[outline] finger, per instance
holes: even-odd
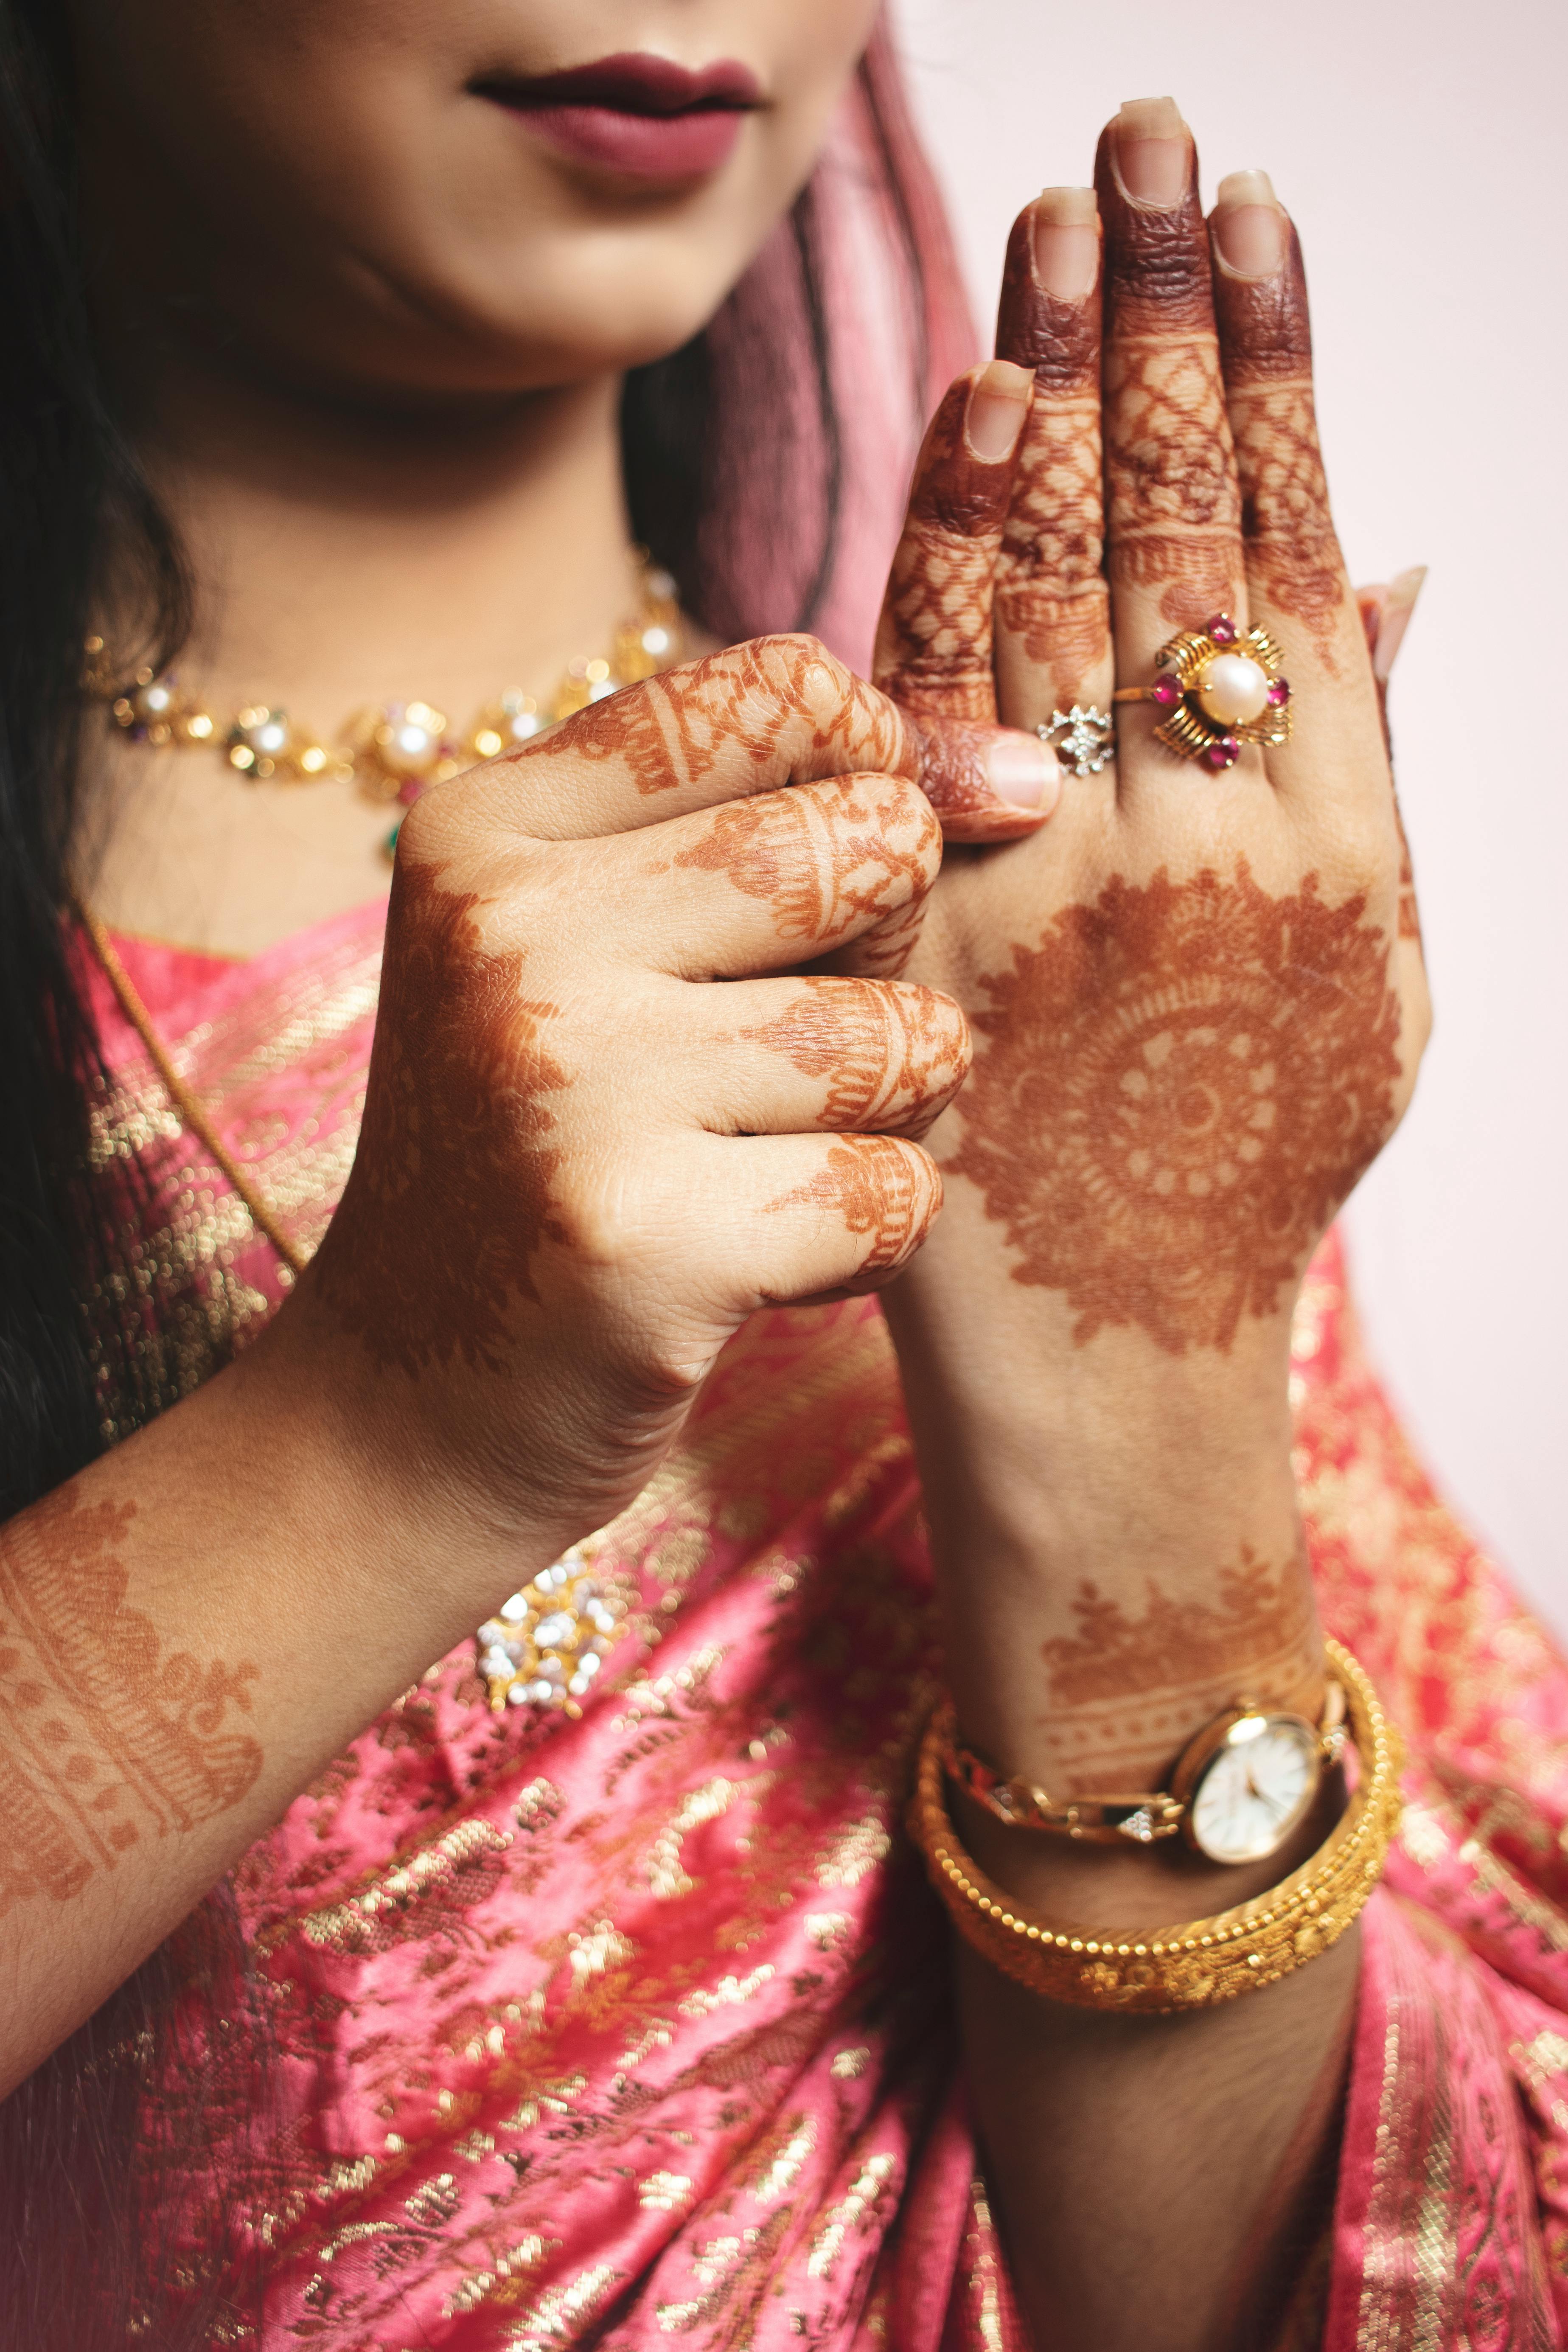
[[[1377,630],[1371,642],[1373,674],[1381,686],[1386,686],[1426,576],[1426,566],[1405,569],[1383,593]]]
[[[855,940],[860,970],[890,974],[901,966],[914,942],[924,900],[941,866],[941,833],[921,789],[898,776],[871,774],[832,778],[727,803],[605,847],[615,863],[623,917],[613,950],[639,963],[690,979],[742,976],[811,961]]]
[[[942,401],[918,459],[905,528],[893,562],[878,631],[873,673],[878,684],[908,713],[927,740],[925,785],[951,838],[1002,839],[1037,829],[1058,787],[1055,765],[1036,739],[998,729],[993,668],[993,576],[1006,516],[1015,453],[1029,404],[1030,383],[1026,372],[995,361],[958,379]]]
[[[1113,682],[1108,587],[1102,569],[1104,530],[1100,405],[1100,231],[1093,191],[1064,188],[1047,190],[1015,222],[1006,250],[996,338],[997,354],[1034,373],[1035,394],[1016,460],[1012,495],[995,573],[995,669],[1000,713],[1012,725],[1032,729],[1077,706],[1106,708]]]
[[[1392,670],[1426,577],[1426,567],[1415,567],[1401,572],[1390,585],[1355,591],[1372,659],[1385,744],[1392,768],[1392,738],[1387,711],[1387,688]],[[1418,956],[1424,950],[1412,856],[1395,787],[1394,817],[1398,832],[1400,858],[1397,930],[1402,940],[1412,942]]]
[[[899,1274],[921,1244],[942,1204],[942,1179],[931,1156],[917,1143],[882,1135],[823,1139],[799,1136],[714,1139],[709,1149],[726,1155],[721,1193],[727,1213],[718,1230],[705,1209],[704,1239],[716,1284],[746,1309],[881,1287]]]
[[[716,1133],[797,1133],[816,1129],[922,1137],[963,1083],[972,1058],[968,1024],[958,1004],[937,991],[911,984],[813,975],[795,981],[743,981],[700,991],[700,1009],[683,1002],[684,1034],[690,1036],[693,1019],[710,1034],[699,1046],[700,1102],[690,1107]]]
[[[1269,773],[1283,793],[1308,795],[1316,810],[1354,802],[1386,804],[1388,787],[1378,706],[1362,614],[1334,532],[1316,425],[1306,289],[1299,240],[1265,173],[1247,171],[1222,181],[1213,222],[1215,287],[1226,381],[1243,502],[1244,541],[1252,616],[1281,646],[1290,689],[1291,740],[1268,753]]]
[[[1190,135],[1172,100],[1131,100],[1102,136],[1095,167],[1105,239],[1104,410],[1108,554],[1118,676],[1125,687],[1147,685],[1158,649],[1177,631],[1199,627],[1218,612],[1246,625],[1240,505],[1214,315],[1208,235],[1198,201],[1196,153]],[[1148,744],[1158,713],[1135,705],[1123,707],[1123,782],[1130,770],[1128,753]],[[1169,775],[1170,761],[1160,753],[1158,769],[1142,761],[1147,773]]]
[[[589,706],[524,750],[437,788],[445,795],[461,794],[476,819],[490,828],[504,824],[536,839],[582,839],[631,831],[742,797],[828,776],[875,771],[915,779],[920,771],[920,740],[892,703],[807,635],[778,635],[755,639],[664,673]]]

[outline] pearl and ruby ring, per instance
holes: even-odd
[[[1213,615],[1203,629],[1184,631],[1163,646],[1155,658],[1156,676],[1149,687],[1116,689],[1113,701],[1152,701],[1163,714],[1154,737],[1168,749],[1217,774],[1235,765],[1245,745],[1280,746],[1291,739],[1290,686],[1281,674],[1282,650],[1262,627],[1241,630],[1227,614]]]
[[[1256,720],[1268,706],[1269,677],[1261,664],[1246,655],[1228,651],[1218,656],[1205,667],[1196,688],[1198,700],[1205,714],[1226,730]]]

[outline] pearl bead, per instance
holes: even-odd
[[[1246,724],[1258,718],[1268,706],[1269,679],[1260,664],[1245,655],[1227,653],[1215,656],[1205,667],[1198,681],[1198,699],[1203,711],[1216,723],[1227,727]]]

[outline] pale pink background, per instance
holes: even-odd
[[[921,120],[947,190],[978,310],[990,321],[1007,221],[1040,184],[1088,181],[1098,127],[1126,96],[1173,92],[1197,134],[1208,197],[1224,171],[1262,165],[1300,225],[1311,281],[1321,420],[1340,526],[1354,577],[1368,582],[1420,561],[1432,570],[1397,670],[1394,709],[1401,786],[1415,859],[1439,1021],[1415,1109],[1349,1212],[1355,1271],[1377,1353],[1438,1477],[1560,1633],[1568,1633],[1568,599],[1564,593],[1568,273],[1563,239],[1568,13],[1560,1],[1322,0],[1261,12],[1142,0],[897,0],[897,19]]]

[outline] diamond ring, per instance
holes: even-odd
[[[1052,750],[1063,766],[1078,778],[1099,772],[1117,755],[1112,716],[1093,704],[1085,708],[1074,702],[1068,713],[1055,708],[1049,722],[1040,722],[1036,730],[1041,740]]]

